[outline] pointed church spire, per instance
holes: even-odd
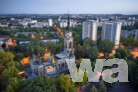
[[[68,22],[66,30],[69,30],[70,28],[70,21],[69,14],[69,10],[68,12]]]

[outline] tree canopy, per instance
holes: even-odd
[[[25,35],[21,33],[17,35],[17,39],[25,39],[29,37]]]
[[[11,61],[13,61],[14,57],[14,55],[12,53],[3,51],[0,51],[0,63],[1,65],[5,65],[7,63]]]
[[[91,40],[90,38],[87,38],[83,40],[83,45],[80,45],[80,43],[77,47],[76,45],[75,52],[75,56],[78,58],[88,58],[92,60],[93,61],[97,59],[99,55],[99,52],[96,45],[96,42]]]
[[[138,40],[136,40],[135,41],[134,36],[130,36],[132,35],[129,36],[126,38],[122,36],[121,35],[121,39],[120,37],[122,45],[129,48],[129,49],[138,48]]]
[[[76,92],[76,89],[72,81],[71,80],[69,75],[66,75],[62,74],[57,78],[53,78],[51,79],[45,76],[40,76],[35,78],[31,80],[26,80],[21,82],[21,92],[34,92],[32,91],[37,92],[43,92],[41,91],[48,92]]]
[[[111,53],[114,48],[115,45],[113,44],[115,43],[108,40],[101,40],[100,42],[99,40],[98,47],[99,51],[105,54],[103,55],[106,56],[107,54],[107,56]]]

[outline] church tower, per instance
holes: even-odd
[[[75,53],[73,51],[73,42],[72,31],[70,27],[70,20],[68,15],[68,24],[66,28],[65,36],[64,41],[64,51],[66,52],[70,52],[70,54],[71,54]]]

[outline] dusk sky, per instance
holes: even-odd
[[[67,13],[68,9],[72,14],[113,14],[117,13],[124,14],[138,14],[138,0],[0,0],[0,14],[25,14],[23,13],[30,14],[58,14]]]

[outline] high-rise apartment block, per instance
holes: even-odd
[[[96,41],[97,39],[97,22],[93,21],[85,21],[84,23],[83,21],[83,26],[82,39],[89,38],[92,40]]]
[[[118,48],[119,47],[120,39],[121,27],[121,23],[119,22],[115,22],[113,23],[103,23],[102,28],[102,40],[109,40],[115,43],[115,48]]]
[[[136,30],[135,35],[135,39],[138,40],[138,30]]]

